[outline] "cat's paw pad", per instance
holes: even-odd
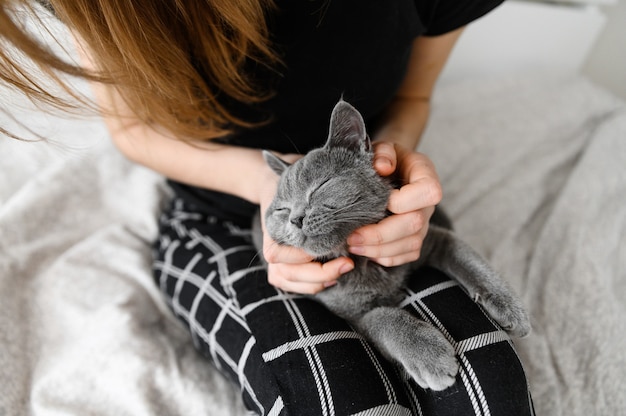
[[[453,347],[440,332],[432,327],[432,333],[422,339],[422,347],[420,353],[420,357],[404,363],[405,368],[411,377],[419,386],[436,391],[440,391],[452,386],[455,382],[459,369],[459,364]]]
[[[531,327],[530,320],[526,311],[519,300],[515,297],[511,296],[491,294],[487,294],[482,296],[477,297],[477,300],[494,320],[498,323],[501,328],[514,337],[523,337],[528,335],[531,331]]]

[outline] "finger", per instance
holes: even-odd
[[[442,196],[442,191],[439,179],[432,161],[426,156],[420,153],[414,152],[409,152],[402,148],[398,148],[398,174],[405,184],[398,190],[394,190],[390,196],[388,209],[395,213],[400,213],[418,209],[438,204],[441,200]]]
[[[425,234],[425,232],[421,232],[386,244],[369,246],[353,246],[349,247],[350,253],[374,259],[403,256],[410,255],[412,261],[416,260],[419,256]]]
[[[294,282],[290,282],[288,281],[280,285],[273,284],[274,286],[286,292],[308,295],[313,295],[318,293],[322,291],[328,287],[324,285],[319,283]]]
[[[378,142],[374,144],[374,156],[373,165],[378,174],[382,176],[389,176],[396,170],[397,164],[397,157],[395,147],[392,143],[384,142]]]
[[[268,268],[268,273],[274,274],[274,279],[278,280],[311,283],[324,283],[336,280],[343,274],[346,273],[354,267],[354,262],[349,258],[345,257],[341,257],[325,263],[312,262],[301,264],[275,264]]]
[[[271,264],[275,263],[298,264],[307,263],[312,261],[313,257],[303,250],[292,246],[282,245],[278,243],[265,234],[263,240],[263,256],[267,262]]]
[[[343,257],[323,264],[315,262],[299,265],[280,264],[268,266],[268,279],[269,283],[284,290],[300,293],[316,293],[335,284],[337,280],[342,274],[346,273],[354,268],[354,264],[351,259]]]
[[[398,189],[392,190],[389,198],[388,207],[389,211],[395,214],[400,214],[423,209],[429,207],[433,207],[441,202],[442,196],[442,190],[438,179],[434,178],[424,177],[417,181],[405,185]]]
[[[372,258],[371,260],[385,267],[393,267],[403,265],[415,261],[419,259],[419,253],[408,253],[403,255],[390,257],[380,258]]]
[[[422,210],[408,212],[403,214],[392,215],[382,220],[378,223],[364,226],[356,230],[347,240],[348,244],[351,248],[357,246],[372,246],[385,244],[417,234],[427,225],[428,218],[432,215],[433,208],[429,207]]]
[[[418,180],[424,176],[437,176],[435,167],[432,161],[424,154],[407,149],[403,147],[396,147],[396,155],[398,162],[398,174],[407,182],[412,182]]]

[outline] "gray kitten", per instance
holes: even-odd
[[[280,177],[276,195],[266,212],[265,221],[267,232],[277,243],[301,248],[321,261],[348,255],[354,260],[355,268],[340,278],[337,284],[317,294],[313,297],[348,322],[378,348],[386,358],[403,366],[411,377],[422,387],[441,391],[454,383],[459,367],[453,347],[440,331],[397,306],[404,297],[403,288],[410,270],[421,265],[428,264],[454,277],[475,301],[481,305],[501,327],[514,336],[524,336],[530,332],[529,320],[521,303],[486,262],[447,228],[431,223],[428,234],[423,243],[420,260],[409,265],[386,268],[366,258],[347,253],[346,239],[356,228],[379,221],[389,214],[386,209],[391,186],[388,180],[379,176],[373,168],[373,154],[362,117],[350,104],[340,100],[332,112],[328,141],[324,147],[312,151],[291,165],[268,152],[264,152],[265,160]],[[259,222],[257,217],[255,239],[258,248],[262,248]]]

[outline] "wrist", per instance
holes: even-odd
[[[373,135],[373,140],[377,142],[383,141],[397,144],[410,149],[415,149],[419,142],[426,125],[429,116],[430,108],[429,100],[420,98],[400,97],[396,97],[389,105],[381,122]]]
[[[244,171],[240,181],[238,181],[238,190],[239,196],[255,204],[259,205],[263,200],[267,198],[268,189],[268,185],[276,182],[278,177],[267,164],[263,158],[261,150],[251,149],[242,150],[247,153],[245,160],[240,162]]]
[[[190,149],[188,157],[182,157],[178,160],[185,160],[185,167],[181,169],[182,173],[177,180],[200,187],[230,194],[255,204],[259,204],[259,194],[263,178],[267,177],[269,169],[263,158],[261,150],[223,144],[208,142],[197,142],[191,145],[185,144],[185,149]]]

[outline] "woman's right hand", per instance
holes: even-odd
[[[262,177],[263,178],[259,196],[263,234],[263,255],[268,265],[268,280],[270,284],[285,291],[303,294],[315,294],[335,284],[341,275],[348,272],[354,268],[354,263],[350,258],[342,257],[323,263],[313,261],[313,257],[301,249],[290,246],[280,245],[269,236],[265,228],[265,212],[273,199],[277,189],[278,177],[268,166]],[[299,155],[281,155],[281,158],[289,162],[293,162],[303,156]]]

